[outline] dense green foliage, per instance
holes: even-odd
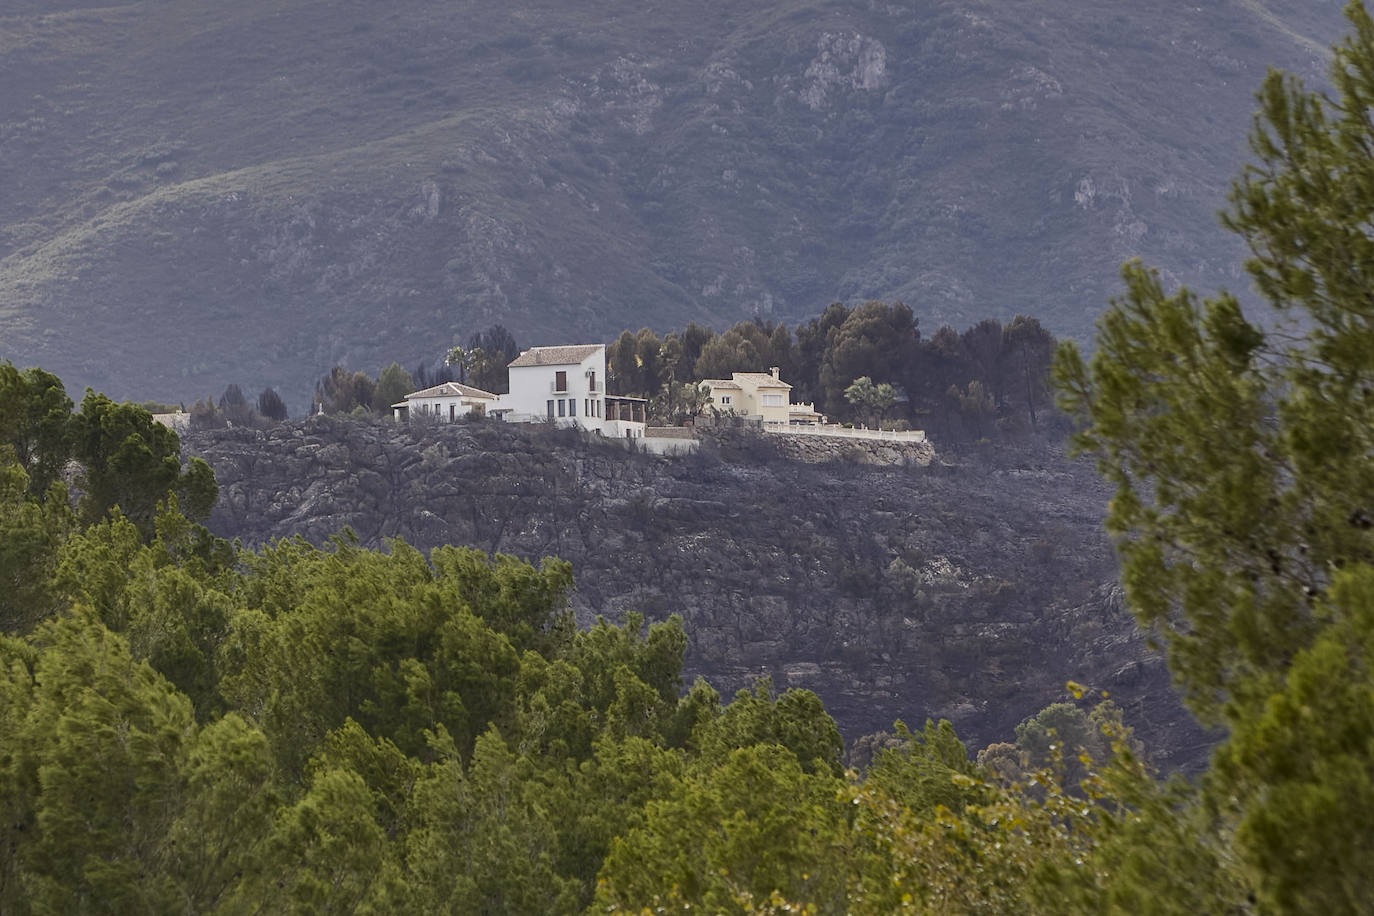
[[[1035,318],[1018,315],[1007,325],[989,318],[960,333],[945,325],[923,341],[914,312],[903,304],[872,301],[853,308],[837,303],[793,331],[784,325],[760,319],[741,322],[721,334],[695,324],[661,338],[648,328],[623,332],[606,350],[612,391],[651,399],[650,413],[658,422],[672,423],[711,410],[712,405],[692,396],[691,390],[700,380],[779,368],[781,378],[793,386],[792,402],[808,402],[835,420],[926,428],[947,444],[1034,429],[1050,407],[1049,368],[1057,341]]]
[[[19,371],[6,361],[0,364],[0,451],[13,460],[6,473],[15,484],[22,479],[27,494],[41,502],[66,500],[66,490],[58,479],[71,461],[76,472],[73,479],[82,496],[76,508],[87,523],[101,519],[117,506],[145,537],[151,536],[156,507],[171,495],[178,497],[191,518],[206,518],[218,495],[213,474],[206,462],[192,457],[183,470],[178,437],[171,429],[156,422],[144,408],[130,403],[119,404],[89,390],[76,413],[59,378],[36,367]]]
[[[200,542],[201,532],[174,512],[165,512],[148,544],[122,516],[100,521],[62,539],[52,590],[56,612],[0,642],[0,908],[5,912],[403,912],[516,913],[634,912],[653,904],[743,913],[787,898],[831,912],[889,913],[906,905],[950,911],[1039,895],[1048,912],[1059,884],[1096,901],[1114,881],[1073,862],[1115,842],[1145,815],[1120,807],[1138,796],[1171,811],[1128,750],[1093,779],[1095,805],[1062,793],[1049,769],[1036,775],[1051,789],[1029,791],[984,775],[946,724],[891,737],[864,779],[842,772],[840,735],[816,698],[805,690],[775,693],[765,681],[725,705],[705,682],[679,693],[684,636],[676,618],[645,628],[638,618],[576,631],[562,609],[571,571],[557,560],[534,566],[449,547],[424,557],[399,541],[380,554],[340,537],[323,549],[287,540],[252,553]],[[1004,845],[995,882],[977,879],[973,864]]]
[[[1060,790],[1059,754],[1044,754],[1049,718],[992,764],[973,763],[947,723],[881,738],[863,776],[843,770],[840,734],[815,695],[760,682],[727,704],[704,681],[681,690],[684,633],[676,616],[647,627],[639,616],[578,630],[565,609],[572,569],[556,559],[530,564],[449,546],[424,555],[396,540],[383,553],[361,548],[347,532],[321,548],[292,538],[250,552],[216,540],[168,502],[146,534],[119,511],[102,518],[71,510],[60,486],[34,495],[12,447],[4,452],[0,542],[15,563],[0,648],[0,904],[2,912],[407,912],[518,913],[635,912],[650,904],[745,913],[790,899],[826,912],[887,913],[908,905],[929,909],[999,908],[1014,897],[1051,904],[1062,885],[1096,902],[1119,877],[1075,864],[1137,824],[1136,799],[1173,811],[1126,745],[1100,769],[1083,764],[1083,789]],[[1052,719],[1104,747],[1076,706]],[[1006,865],[989,880],[976,878],[987,856]],[[1010,781],[1007,761],[1040,788]],[[1120,723],[1108,710],[1098,717],[1120,739]]]
[[[1088,363],[1067,346],[1057,366],[1067,406],[1086,421],[1077,444],[1095,453],[1116,491],[1108,523],[1119,539],[1124,584],[1135,614],[1167,644],[1172,667],[1194,711],[1231,729],[1209,783],[1219,823],[1235,823],[1235,849],[1254,875],[1263,906],[1285,912],[1356,912],[1370,907],[1366,859],[1374,840],[1367,780],[1374,767],[1370,699],[1374,689],[1368,630],[1374,537],[1374,314],[1368,294],[1374,283],[1374,243],[1367,230],[1374,203],[1374,130],[1367,115],[1374,101],[1374,22],[1356,1],[1347,10],[1354,31],[1334,54],[1334,99],[1310,93],[1291,77],[1272,72],[1263,85],[1252,147],[1257,159],[1234,184],[1225,224],[1244,238],[1252,254],[1246,266],[1274,313],[1269,326],[1250,319],[1230,294],[1202,301],[1185,288],[1168,293],[1157,274],[1134,262],[1124,268],[1126,291],[1101,322],[1098,351]]]

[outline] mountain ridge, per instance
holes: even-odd
[[[1116,263],[1139,253],[1177,282],[1244,287],[1239,245],[1221,234],[1212,217],[1239,162],[1252,92],[1268,62],[1318,80],[1325,62],[1312,49],[1339,35],[1338,5],[1233,1],[1205,8],[1170,2],[1147,11],[1065,3],[1034,8],[943,0],[909,8],[858,2],[721,3],[707,12],[606,1],[579,5],[409,2],[383,11],[360,0],[168,4],[144,0],[113,7],[29,2],[0,22],[0,177],[11,190],[0,208],[0,353],[117,395],[187,400],[237,384],[278,387],[299,412],[315,379],[337,363],[365,369],[437,359],[456,338],[501,322],[528,345],[697,321],[722,327],[755,313],[795,324],[835,300],[904,299],[928,328],[1026,311],[1063,336],[1082,338],[1112,289]]]

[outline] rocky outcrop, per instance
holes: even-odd
[[[1202,741],[1174,697],[1161,661],[1147,651],[1122,606],[1111,548],[1099,527],[1107,494],[1088,468],[1045,453],[1004,454],[985,461],[884,465],[797,462],[779,454],[776,436],[720,431],[696,454],[667,459],[632,451],[619,442],[587,440],[571,431],[483,422],[444,426],[400,425],[318,417],[265,430],[228,430],[188,434],[185,448],[213,464],[222,494],[209,525],[216,533],[252,544],[297,534],[319,543],[347,525],[370,546],[398,536],[423,549],[450,542],[532,559],[558,555],[573,562],[578,584],[571,604],[582,622],[637,611],[654,620],[682,613],[689,637],[687,668],[727,693],[767,674],[779,687],[798,686],[817,691],[849,737],[890,727],[894,719],[950,718],[972,746],[1008,737],[1017,722],[1058,698],[1070,678],[1109,690],[1165,766],[1196,760]]]

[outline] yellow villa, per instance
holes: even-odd
[[[769,372],[733,372],[731,379],[706,379],[701,384],[707,388],[714,407],[719,411],[761,420],[766,425],[812,424],[824,422],[824,417],[816,413],[811,404],[790,404],[791,385],[779,379],[779,367],[772,367]]]

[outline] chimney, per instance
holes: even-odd
[[[771,374],[774,379],[779,379],[780,367],[774,366],[770,368]]]

